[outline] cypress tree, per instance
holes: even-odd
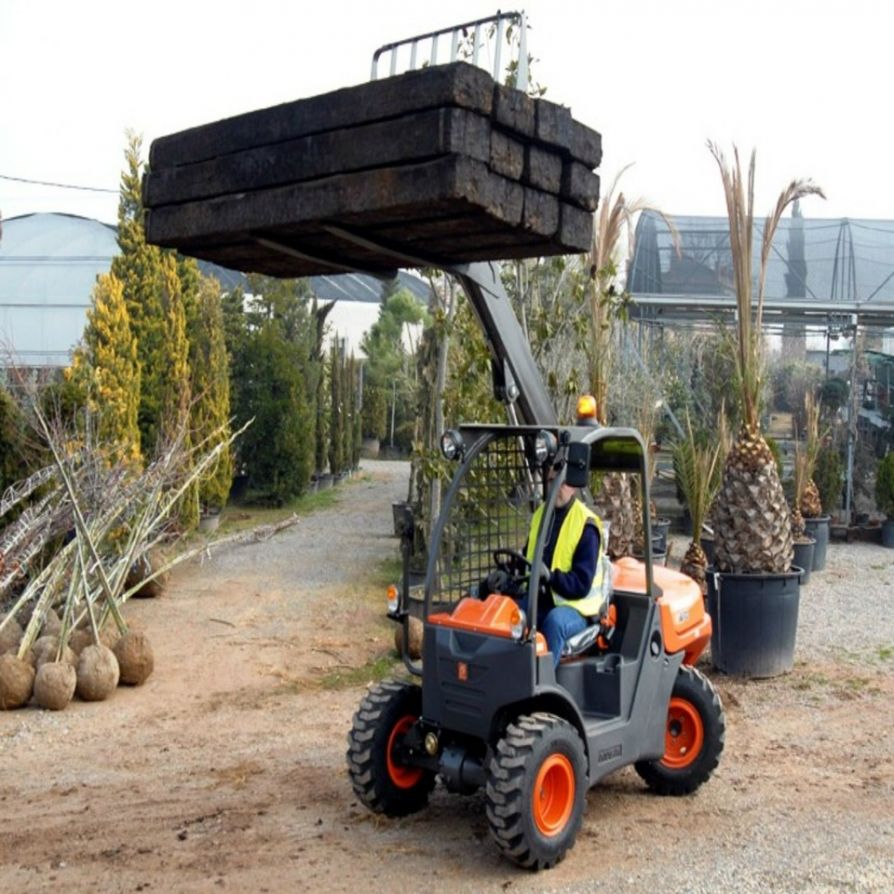
[[[359,377],[360,365],[352,354],[352,364],[354,369],[354,373],[352,377],[353,385],[353,442],[351,454],[352,460],[351,467],[355,469],[359,468],[360,457],[362,441],[362,426],[359,383]]]
[[[189,363],[189,345],[186,333],[186,317],[176,259],[172,254],[162,256],[162,296],[164,352],[164,362],[157,380],[159,409],[158,434],[157,446],[161,446],[178,437],[182,438],[182,446],[187,455],[191,454],[193,443],[190,426],[191,386]],[[194,482],[181,499],[179,510],[181,524],[187,529],[197,527],[199,518],[199,503],[198,482]],[[188,467],[183,471],[188,474]]]
[[[330,352],[330,393],[331,397],[330,414],[329,465],[333,476],[339,475],[343,466],[344,425],[344,419],[342,401],[343,390],[342,385],[341,354],[337,338],[333,340]]]
[[[269,501],[280,504],[301,493],[307,484],[313,459],[312,419],[303,381],[295,361],[292,346],[284,337],[279,320],[266,319],[259,328],[248,333],[241,369],[244,379],[240,387],[240,410],[237,416],[250,413],[254,420],[241,439],[240,453],[248,470],[250,487]]]
[[[315,331],[307,284],[300,280],[278,280],[251,275],[246,291],[254,297],[246,304],[239,291],[226,295],[223,300],[225,340],[231,356],[230,377],[232,415],[237,426],[253,418],[253,423],[236,445],[237,466],[247,474],[249,490],[257,497],[275,503],[282,503],[301,493],[309,482],[314,463],[317,402],[315,398],[323,381],[322,361],[315,346]]]
[[[314,470],[317,476],[323,474],[327,459],[327,427],[328,411],[326,383],[326,361],[324,349],[324,339],[327,327],[327,317],[334,307],[335,301],[319,307],[315,297],[311,314],[314,324],[314,336],[312,356],[312,364],[315,371],[314,393],[315,413]]]
[[[87,315],[87,321],[82,344],[75,353],[69,377],[80,389],[89,409],[97,414],[97,436],[113,462],[140,462],[140,431],[137,423],[140,391],[140,371],[137,356],[137,343],[132,333],[121,281],[113,274],[99,275],[92,294],[92,306]]]
[[[118,221],[118,243],[121,253],[113,259],[111,271],[122,284],[133,336],[136,340],[141,376],[138,421],[144,455],[152,455],[158,442],[163,408],[163,379],[169,362],[166,356],[165,314],[163,299],[165,284],[161,250],[146,243],[143,222],[143,209],[141,195],[141,137],[128,130],[125,154],[126,169],[121,176]]]
[[[194,301],[187,305],[187,317],[190,357],[191,389],[193,396],[191,425],[195,442],[204,444],[203,451],[210,450],[229,437],[230,399],[229,364],[224,335],[224,326],[219,283],[213,278],[199,277]],[[212,508],[222,508],[226,503],[232,481],[233,465],[230,451],[225,450],[216,464],[200,482],[199,498],[202,505]]]
[[[344,438],[342,455],[343,459],[343,471],[350,471],[353,467],[353,453],[355,404],[354,373],[354,359],[352,355],[344,360],[342,387],[342,402],[344,409],[344,417],[343,434]]]

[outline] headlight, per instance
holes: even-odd
[[[520,640],[525,632],[526,626],[526,616],[523,610],[517,608],[513,613],[511,620],[510,632],[513,639]]]
[[[387,588],[387,606],[389,614],[394,614],[398,611],[399,605],[399,592],[397,587],[393,584]]]
[[[550,431],[539,431],[535,438],[534,445],[534,450],[535,458],[539,465],[543,465],[549,461],[555,454],[557,449],[557,442],[555,437]]]
[[[445,458],[451,461],[458,459],[463,455],[464,443],[460,433],[454,430],[447,430],[441,437],[440,444],[442,453]]]

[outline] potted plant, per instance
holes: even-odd
[[[737,149],[732,167],[716,144],[708,143],[723,181],[730,231],[730,245],[737,303],[734,389],[740,405],[741,427],[724,464],[722,483],[712,508],[715,539],[713,568],[708,569],[708,606],[714,623],[711,648],[714,665],[722,671],[756,677],[772,676],[792,669],[799,600],[800,570],[792,568],[793,550],[790,513],[773,455],[760,431],[760,408],[762,360],[762,320],[767,264],[778,222],[787,207],[802,196],[823,194],[811,181],[793,180],[780,195],[763,228],[755,307],[752,298],[753,216],[755,155],[752,151],[747,173],[743,172]]]
[[[703,593],[706,593],[706,571],[709,561],[701,543],[701,531],[709,509],[720,485],[725,440],[724,436],[711,438],[693,430],[690,418],[687,413],[685,436],[673,444],[673,463],[676,482],[692,520],[692,539],[679,569],[699,583]]]
[[[828,512],[824,514],[821,493],[815,479],[821,448],[821,440],[819,427],[820,409],[817,401],[813,394],[809,392],[805,396],[805,437],[803,483],[803,488],[798,500],[798,507],[803,518],[806,535],[814,539],[815,543],[813,555],[812,570],[819,571],[825,567],[827,546],[829,541],[830,519]]]
[[[876,480],[876,499],[878,507],[885,515],[885,520],[883,524],[881,533],[883,546],[894,549],[894,451],[887,454],[879,463]]]
[[[791,526],[793,542],[794,565],[803,569],[801,585],[807,584],[813,567],[816,540],[808,534],[801,509],[809,476],[808,471],[808,450],[796,440],[794,449],[795,453],[793,469],[793,497],[791,505]]]
[[[204,533],[211,533],[217,530],[219,526],[221,518],[221,507],[202,504],[199,519],[199,530]]]

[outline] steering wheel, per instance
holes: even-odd
[[[522,553],[516,550],[501,548],[493,551],[493,558],[497,568],[516,579],[520,579],[529,575],[531,568],[531,564]]]

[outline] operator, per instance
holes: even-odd
[[[577,489],[563,482],[559,487],[555,500],[555,508],[540,567],[533,570],[547,586],[539,594],[537,628],[543,632],[557,668],[565,642],[597,619],[604,604],[603,580],[605,572],[603,558],[604,529],[600,518],[581,501]],[[525,557],[532,565],[537,538],[545,508],[545,502],[533,513]],[[548,473],[548,482],[552,482],[558,472],[554,465]]]

